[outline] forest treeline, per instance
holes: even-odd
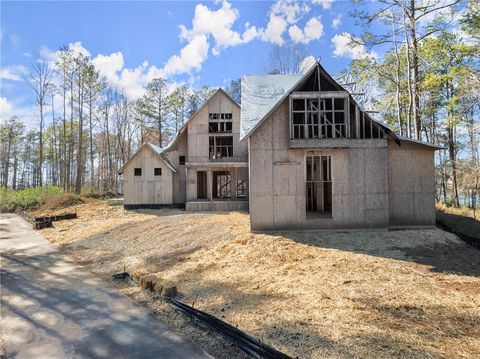
[[[381,6],[373,11],[360,11],[354,8],[352,15],[365,32],[361,38],[351,38],[351,43],[373,50],[381,46],[389,48],[382,57],[369,56],[351,62],[349,70],[359,82],[372,92],[370,96],[374,107],[379,110],[383,118],[399,135],[439,145],[443,148],[436,152],[436,199],[454,207],[467,206],[475,209],[479,199],[480,171],[479,157],[480,121],[480,2],[455,0],[429,1],[379,0]],[[372,27],[384,30],[373,33],[368,30]]]
[[[467,205],[475,208],[479,195],[480,169],[479,158],[480,124],[479,114],[480,104],[480,4],[475,1],[439,1],[381,0],[375,10],[368,11],[353,4],[351,14],[363,31],[363,37],[349,37],[351,49],[363,48],[366,55],[352,61],[348,69],[359,84],[368,90],[374,106],[389,125],[402,136],[441,145],[436,158],[437,199],[455,206]],[[111,86],[98,72],[89,57],[65,47],[58,50],[54,63],[39,58],[25,80],[31,89],[38,109],[38,128],[27,130],[22,118],[12,117],[0,125],[0,177],[2,186],[15,189],[50,184],[59,186],[65,191],[119,191],[120,185],[117,169],[131,156],[141,143],[148,140],[162,147],[168,143],[182,124],[199,108],[212,91],[211,87],[193,88],[184,85],[176,86],[159,77],[150,81],[143,96],[135,100],[130,99],[119,89]],[[301,60],[309,54],[301,44],[290,44],[273,49],[266,71],[273,73],[295,73]],[[232,81],[227,91],[235,100],[240,101],[240,80]],[[382,57],[373,55],[375,49],[382,47]]]
[[[137,100],[129,99],[120,89],[113,87],[98,72],[88,56],[63,46],[56,54],[56,61],[52,63],[42,58],[37,59],[25,81],[34,93],[38,112],[39,126],[35,129],[27,129],[22,119],[15,116],[1,124],[1,185],[14,189],[54,184],[67,192],[72,191],[79,193],[84,189],[90,191],[119,191],[118,169],[134,152],[139,145],[148,140],[162,147],[167,144],[179,128],[209,97],[213,89],[207,86],[195,89],[183,85],[174,87],[163,79],[155,78],[147,84],[145,94]],[[232,86],[231,94],[239,99]]]

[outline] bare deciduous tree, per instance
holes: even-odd
[[[47,61],[41,58],[39,58],[33,66],[32,71],[25,79],[28,86],[34,91],[36,104],[38,106],[40,118],[39,119],[39,154],[37,172],[39,184],[41,187],[43,183],[43,132],[45,123],[44,122],[44,109],[46,105],[46,100],[50,89],[52,78],[52,71]]]

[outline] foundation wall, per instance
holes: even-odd
[[[196,201],[192,202],[186,202],[186,210],[189,211],[248,211],[248,201],[217,201],[207,202],[209,201],[201,202]]]

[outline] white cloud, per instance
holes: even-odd
[[[332,5],[334,1],[335,0],[312,0],[313,3],[321,5],[324,10],[328,10],[331,9]]]
[[[331,41],[334,46],[334,50],[333,52],[334,56],[343,57],[349,57],[353,59],[358,59],[371,58],[375,59],[379,57],[378,56],[375,51],[368,52],[364,45],[352,43],[352,39],[357,39],[347,32],[343,32],[334,36]]]
[[[254,26],[250,26],[248,22],[247,22],[245,26],[245,30],[242,36],[244,44],[245,43],[247,43],[251,41],[257,37],[259,33],[258,32],[257,28]]]
[[[302,74],[306,73],[307,69],[308,70],[317,62],[314,57],[310,55],[304,58],[299,65],[299,73]]]
[[[271,14],[282,17],[286,21],[290,24],[295,24],[303,14],[307,13],[311,9],[304,3],[301,4],[297,1],[280,0],[272,5],[271,10]]]
[[[213,55],[218,56],[222,49],[247,43],[258,37],[259,34],[255,26],[251,26],[247,21],[243,34],[233,29],[233,28],[239,17],[239,13],[228,1],[224,0],[220,8],[216,10],[212,10],[205,5],[201,4],[196,5],[191,29],[189,29],[183,24],[179,26],[180,32],[179,38],[188,42],[179,52],[168,59],[164,67],[157,72],[164,77],[168,77],[183,73],[189,73],[193,70],[199,70],[204,62],[208,57],[208,52],[210,48],[209,40],[212,38],[214,43],[212,50]]]
[[[289,32],[290,37],[294,43],[299,43],[303,41],[304,36],[303,31],[296,25],[294,25],[290,27],[288,32]]]
[[[23,77],[28,73],[28,69],[25,66],[21,65],[14,65],[10,66],[7,66],[0,69],[0,78],[6,80],[19,81],[23,80]]]
[[[109,84],[114,87],[121,90],[129,99],[138,99],[144,94],[146,84],[153,79],[157,77],[162,77],[162,72],[155,66],[149,66],[148,62],[146,61],[136,68],[126,68],[122,52],[116,52],[109,55],[98,54],[94,59],[93,57],[92,62],[101,75],[104,76]]]
[[[68,46],[69,50],[71,50],[74,56],[82,55],[85,56],[90,57],[91,55],[89,51],[80,43],[82,42],[76,42],[74,43],[70,43]]]
[[[6,97],[0,97],[0,112],[2,115],[2,119],[4,114],[8,114],[12,112],[13,106],[7,99]]]
[[[334,29],[338,29],[338,28],[341,24],[342,23],[341,20],[342,15],[340,14],[332,20],[332,26]]]
[[[323,34],[323,25],[320,20],[320,17],[314,17],[309,20],[306,25],[304,29],[305,40],[306,42],[307,43],[314,40],[318,40]]]
[[[323,26],[320,21],[320,17],[312,17],[306,24],[303,30],[297,25],[301,18],[311,10],[309,6],[304,2],[300,2],[295,0],[279,0],[272,5],[270,10],[268,22],[266,28],[259,29],[260,39],[263,41],[270,42],[275,44],[281,46],[285,43],[284,34],[288,28],[288,34],[293,42],[306,44],[312,41],[320,38],[323,34]]]
[[[312,17],[306,24],[304,30],[300,29],[297,25],[294,25],[289,28],[289,33],[291,40],[295,43],[300,43],[307,44],[314,40],[318,40],[323,34],[323,25],[320,20],[320,17]]]
[[[92,62],[97,70],[106,78],[109,83],[117,83],[118,81],[119,72],[123,69],[124,65],[123,54],[120,52],[116,52],[109,55],[98,54],[94,59],[93,57]]]
[[[266,29],[261,32],[261,39],[264,41],[273,43],[280,46],[284,44],[283,34],[287,28],[288,24],[286,20],[282,17],[271,14],[268,24]]]
[[[161,72],[166,77],[181,73],[187,73],[195,69],[200,70],[201,66],[208,56],[209,44],[206,35],[198,35],[193,38],[185,47],[181,49],[180,53],[171,57],[167,62]]]
[[[190,41],[203,35],[213,37],[215,43],[214,50],[217,54],[222,49],[251,41],[256,33],[256,28],[251,26],[247,23],[245,31],[243,35],[232,29],[235,23],[239,17],[239,13],[237,9],[232,8],[231,4],[225,0],[220,8],[216,10],[210,10],[206,5],[198,4],[195,8],[195,12],[191,29],[187,29],[184,25],[180,25],[180,38]]]
[[[0,123],[8,120],[14,116],[16,116],[25,124],[28,129],[36,128],[38,124],[38,115],[38,110],[35,106],[31,105],[25,106],[16,106],[16,104],[11,102],[5,97],[0,97]]]

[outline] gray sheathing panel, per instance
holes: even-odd
[[[356,148],[294,149],[288,147],[288,104],[282,104],[267,118],[249,138],[250,158],[249,164],[250,176],[250,210],[252,230],[296,229],[369,228],[384,228],[388,226],[388,187],[387,140],[378,139],[366,141],[365,147]],[[333,207],[332,218],[307,219],[305,207],[305,156],[312,153],[332,156],[333,191],[332,197]],[[374,146],[368,141],[382,141],[382,146]]]
[[[435,202],[434,151],[430,148],[420,145],[402,142],[401,147],[394,143],[389,143],[388,151],[389,165],[389,200],[390,206],[389,210],[390,226],[435,225]]]

